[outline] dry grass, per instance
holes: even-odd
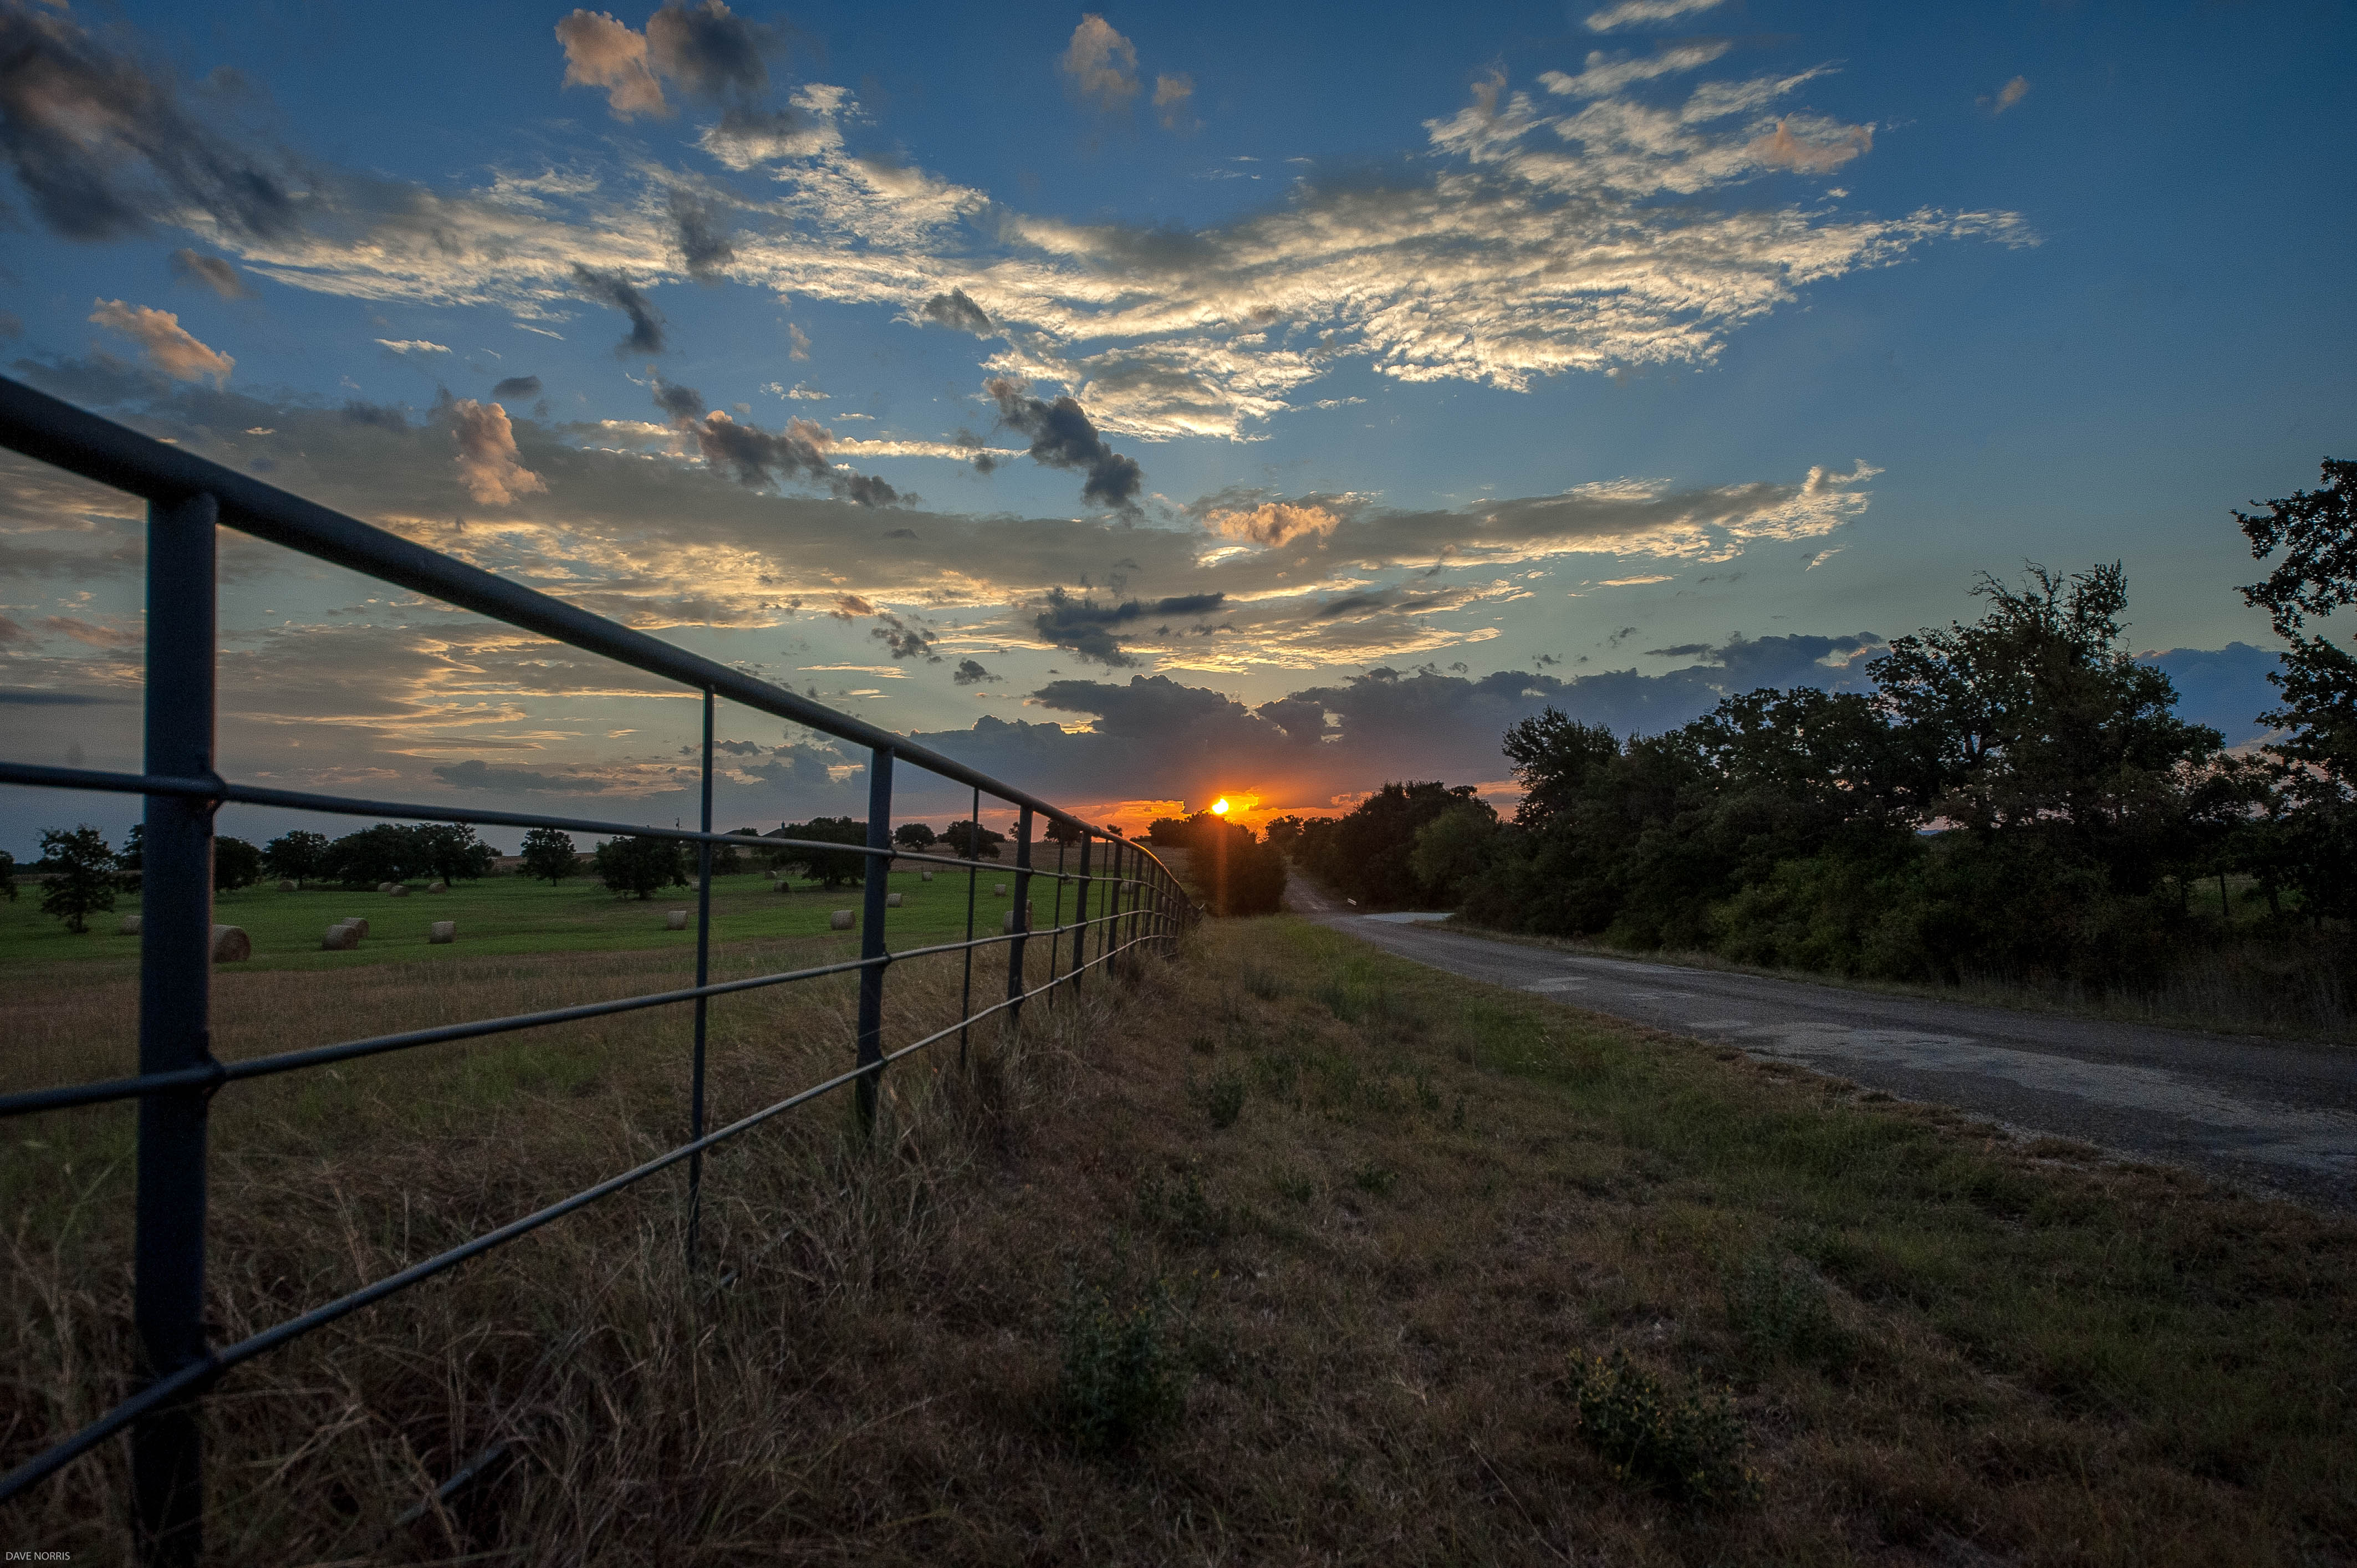
[[[902,1071],[872,1144],[829,1104],[716,1158],[707,1176],[708,1273],[682,1277],[680,1185],[661,1180],[239,1372],[212,1404],[213,1557],[225,1562],[857,1563],[2307,1563],[2357,1552],[2357,1227],[2048,1144],[2021,1149],[1962,1121],[1397,962],[1319,927],[1283,918],[1212,926],[1182,960],[1028,1017],[1023,1036]],[[422,1075],[374,1068],[222,1103],[212,1293],[223,1334],[238,1334],[637,1159],[680,1132],[683,1035],[638,1025],[442,1052]],[[8,1366],[0,1422],[10,1458],[108,1398],[126,1355],[123,1149],[87,1116],[27,1128],[50,1148],[9,1147]],[[1706,1509],[1616,1476],[1580,1428],[1574,1359],[1620,1352],[1672,1395],[1731,1388],[1758,1498]],[[716,1101],[739,1112],[842,1059],[844,991],[716,1008]],[[15,1509],[9,1541],[120,1557],[121,1455],[109,1451]],[[1183,1396],[1168,1419],[1092,1424],[1074,1402],[1107,1397],[1072,1369],[1163,1378]],[[467,996],[327,998],[342,1022],[364,1002],[434,1014],[564,982],[512,964]],[[501,1442],[484,1480],[400,1526],[444,1477]],[[908,1027],[927,998],[896,974]]]

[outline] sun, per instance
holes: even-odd
[[[1230,801],[1223,796],[1215,800],[1210,809],[1213,814],[1223,816],[1231,810]]]

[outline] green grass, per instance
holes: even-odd
[[[517,876],[500,876],[429,895],[414,885],[407,897],[328,888],[281,892],[272,884],[217,896],[216,920],[245,929],[254,946],[244,970],[339,970],[394,961],[433,961],[468,955],[694,950],[695,931],[665,929],[666,910],[695,908],[695,888],[672,887],[650,901],[618,898],[587,875],[554,886]],[[38,889],[27,886],[16,902],[0,904],[0,975],[83,964],[106,974],[136,971],[139,940],[116,934],[120,917],[140,912],[138,895],[119,894],[113,913],[92,917],[90,932],[76,936],[39,911]],[[785,895],[759,874],[714,880],[713,939],[716,946],[828,936],[831,910],[862,908],[862,889],[795,882]],[[887,913],[887,945],[897,950],[962,939],[965,932],[967,877],[939,867],[929,884],[915,871],[894,872],[888,886],[904,897],[904,907]],[[1012,866],[984,865],[974,904],[975,935],[998,935],[1010,899],[993,897],[994,884],[1013,884]],[[371,933],[354,952],[328,952],[320,946],[327,927],[350,915],[368,918]],[[1033,882],[1035,922],[1045,925],[1055,910],[1053,884]],[[444,947],[428,944],[429,926],[446,918],[457,922],[457,940]],[[840,938],[846,950],[856,947],[856,937]]]

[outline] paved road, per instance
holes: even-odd
[[[1561,951],[1339,910],[1320,898],[1302,913],[1385,950],[1437,968],[1836,1075],[1910,1100],[1951,1105],[2021,1131],[2075,1138],[2136,1157],[2193,1166],[2236,1183],[2334,1208],[2357,1208],[2357,1049],[2270,1042],[1854,991],[1784,980]]]

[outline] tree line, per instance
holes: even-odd
[[[2268,578],[2241,590],[2286,640],[2271,742],[2230,752],[2216,730],[2180,718],[2172,682],[2123,645],[2127,580],[2117,564],[2064,575],[2033,566],[2018,583],[1979,579],[1980,618],[1899,638],[1866,667],[1869,691],[1765,690],[1731,696],[1695,722],[1663,735],[1622,736],[1550,709],[1507,730],[1502,746],[1524,797],[1504,820],[1466,786],[1387,784],[1344,817],[1271,824],[1306,868],[1364,905],[1442,904],[1499,929],[1598,940],[1621,948],[1706,950],[1739,961],[1949,983],[1975,973],[2115,984],[2151,979],[2193,947],[2232,932],[2309,947],[2327,966],[2344,963],[2357,903],[2357,660],[2319,623],[2357,601],[2357,464],[2327,461],[2323,486],[2236,515],[2259,561],[2280,553]],[[2228,897],[2229,876],[2247,886],[2240,918]]]

